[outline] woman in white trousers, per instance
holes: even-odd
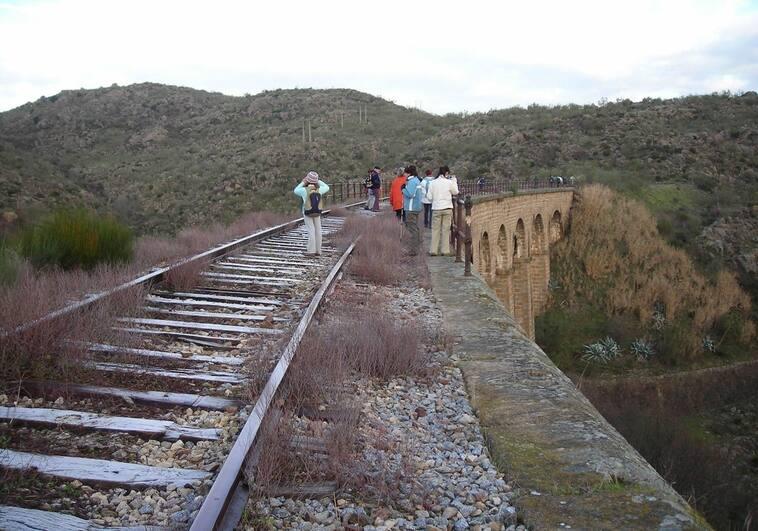
[[[308,234],[307,250],[305,254],[310,255],[321,255],[321,250],[322,237],[321,228],[321,213],[320,206],[321,198],[329,191],[330,187],[324,182],[320,180],[318,174],[314,171],[310,171],[294,190],[295,195],[300,196],[303,202],[302,209],[305,227]],[[315,193],[318,194],[318,200],[314,201],[311,196]]]

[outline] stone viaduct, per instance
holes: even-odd
[[[595,408],[568,376],[561,372],[534,341],[534,317],[546,308],[550,274],[549,247],[567,234],[574,191],[570,188],[550,188],[472,197],[468,230],[457,231],[458,236],[469,234],[471,247],[469,258],[478,275],[467,275],[462,263],[442,258],[428,260],[432,288],[443,313],[445,330],[452,338],[460,369],[487,440],[491,457],[518,486],[514,502],[523,520],[533,529],[655,529],[659,531],[680,531],[711,528]],[[456,224],[465,222],[459,209]]]
[[[562,238],[567,226],[573,195],[573,189],[567,188],[533,190],[520,194],[505,193],[472,197],[471,227],[473,260],[475,269],[491,286],[507,309],[529,338],[534,339],[534,317],[544,311],[547,303],[550,274],[549,246]]]

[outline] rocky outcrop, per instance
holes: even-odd
[[[742,275],[754,276],[758,274],[758,217],[753,216],[750,211],[745,210],[742,215],[719,219],[704,229],[699,237],[698,242],[704,251],[712,256],[719,257],[732,264],[735,269]]]

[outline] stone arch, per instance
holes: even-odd
[[[507,270],[508,250],[508,241],[505,226],[501,223],[498,233],[496,253],[496,273],[501,274]]]
[[[549,224],[549,243],[552,244],[560,240],[563,236],[563,228],[562,217],[560,211],[556,210],[553,214]]]
[[[546,251],[547,247],[545,239],[545,230],[541,214],[537,214],[534,219],[533,223],[532,232],[530,254],[532,255],[540,254]]]
[[[486,276],[490,275],[491,271],[491,254],[488,234],[485,230],[482,235],[479,241],[479,259],[480,270],[482,274]]]
[[[513,237],[513,258],[516,259],[526,258],[528,255],[526,245],[526,233],[523,220],[519,218],[517,222]]]

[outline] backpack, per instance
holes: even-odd
[[[306,204],[309,208],[304,209],[304,214],[311,217],[316,217],[321,215],[322,211],[320,208],[321,194],[317,189],[311,190],[309,189],[308,193],[306,197]]]

